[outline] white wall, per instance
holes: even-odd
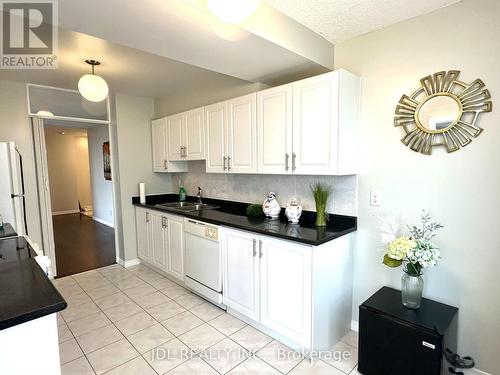
[[[446,226],[435,239],[442,249],[443,260],[437,268],[425,272],[425,286],[424,295],[459,307],[459,349],[462,355],[473,355],[479,369],[494,374],[500,373],[499,339],[500,329],[500,274],[497,269],[500,262],[500,248],[497,231],[500,214],[500,174],[497,169],[500,164],[500,81],[499,77],[500,45],[500,2],[496,0],[467,0],[434,12],[337,45],[336,66],[351,70],[362,77],[362,171],[359,176],[359,224],[355,265],[353,315],[358,317],[358,305],[385,284],[399,289],[402,270],[387,269],[382,263],[382,253],[376,251],[380,243],[377,216],[387,214],[399,216],[403,223],[417,223],[422,208],[429,210],[433,217]],[[432,156],[419,155],[407,148],[400,142],[402,130],[393,126],[394,110],[402,94],[411,94],[417,87],[421,78],[439,70],[461,69],[461,79],[467,82],[480,78],[485,82],[493,98],[493,112],[484,114],[479,125],[486,130],[468,146],[454,153],[434,152]],[[373,189],[381,191],[382,206],[376,207],[369,206],[369,192]]]
[[[113,185],[111,180],[105,180],[104,175],[103,150],[103,142],[110,142],[108,125],[95,125],[94,127],[87,129],[91,178],[91,185],[93,201],[92,203],[93,209],[93,217],[98,219],[112,226],[114,225],[113,210]]]
[[[273,191],[277,194],[277,198],[282,207],[286,206],[294,196],[304,209],[315,211],[315,204],[309,186],[317,181],[333,187],[333,193],[327,208],[328,212],[333,213],[351,215],[357,215],[357,199],[356,195],[357,181],[356,176],[302,176],[229,174],[205,173],[205,161],[191,161],[189,165],[189,171],[185,173],[173,173],[172,178],[173,192],[177,193],[179,180],[182,180],[188,195],[196,195],[198,186],[202,187],[206,197],[253,203],[263,203],[268,191]]]
[[[89,160],[86,135],[86,131],[80,131],[76,136],[72,131],[68,131],[64,136],[55,131],[49,129],[51,128],[46,126],[45,133],[48,172],[50,185],[51,201],[51,205],[53,213],[63,213],[67,211],[79,211],[78,201],[83,207],[88,206],[92,206],[92,198],[90,186]]]
[[[26,197],[26,206],[28,229],[29,236],[35,243],[42,244],[41,235],[40,219],[38,209],[38,202],[36,180],[32,138],[31,124],[27,116],[26,88],[24,84],[20,83],[0,80],[0,141],[14,141],[23,157]]]
[[[131,201],[132,196],[139,194],[138,185],[141,181],[146,183],[146,190],[147,194],[169,192],[171,188],[171,175],[152,172],[151,125],[151,120],[154,115],[154,102],[152,98],[139,97],[117,94],[114,102],[112,131],[116,131],[116,142],[115,146],[118,153],[118,166],[114,165],[118,172],[117,181],[119,185],[119,197],[121,214],[122,236],[123,245],[120,250],[120,259],[125,260],[130,260],[137,257],[137,250],[135,228],[135,211]]]

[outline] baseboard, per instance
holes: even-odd
[[[102,219],[95,217],[97,216],[92,216],[92,219],[100,223],[108,226],[114,228],[114,223],[111,223]]]
[[[353,320],[351,322],[351,330],[355,332],[359,332],[359,323],[360,322]]]
[[[53,216],[69,214],[79,213],[80,212],[77,208],[76,210],[69,210],[53,212],[52,213]]]
[[[126,268],[131,267],[137,265],[141,263],[141,260],[138,258],[133,259],[126,261],[123,260],[118,258],[117,261],[117,263]]]
[[[465,374],[463,375],[492,375],[492,374],[476,369],[461,369],[459,370]],[[354,320],[352,320],[351,323],[351,330],[356,331],[354,332],[359,332],[359,322]]]

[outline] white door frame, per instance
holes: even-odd
[[[34,148],[35,154],[35,163],[40,214],[42,236],[43,252],[51,260],[53,275],[57,277],[57,267],[55,253],[54,230],[53,232],[51,201],[46,152],[45,138],[43,116],[30,116],[32,124]],[[119,249],[121,230],[118,225],[117,210],[117,203],[118,198],[115,194],[115,186],[117,179],[117,172],[115,168],[114,152],[115,141],[111,127],[111,122],[96,121],[95,123],[100,126],[107,125],[110,143],[110,157],[111,161],[113,213],[115,244],[115,252],[116,262],[119,263]],[[71,119],[65,118],[65,120],[71,121]],[[109,101],[108,103],[108,112],[109,110]]]

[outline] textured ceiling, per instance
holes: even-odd
[[[461,1],[462,0],[266,0],[270,5],[324,37],[332,43],[346,40],[396,23],[407,19],[412,18]]]

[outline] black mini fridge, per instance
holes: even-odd
[[[400,291],[387,287],[383,287],[359,307],[359,353],[358,372],[367,375],[435,375],[448,374],[448,364],[444,356],[445,348],[456,354],[457,338],[457,308],[424,298],[420,308],[416,310],[408,309],[402,305]]]

